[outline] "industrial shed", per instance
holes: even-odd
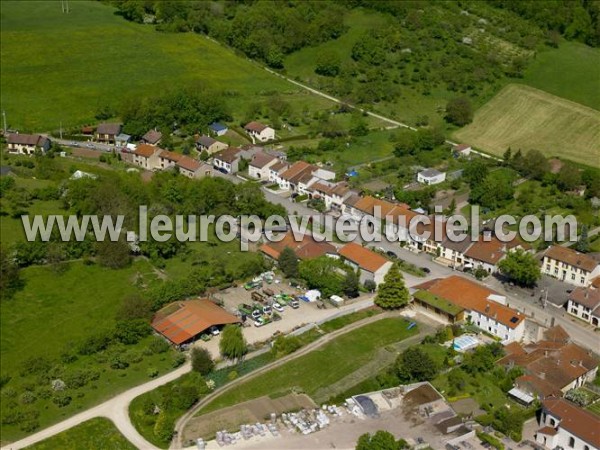
[[[180,345],[192,341],[199,335],[214,326],[221,326],[240,322],[239,318],[229,313],[219,306],[207,299],[196,299],[171,303],[157,312],[152,322],[152,328],[176,345]]]

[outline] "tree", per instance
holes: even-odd
[[[248,352],[247,344],[243,336],[241,327],[237,325],[226,325],[221,334],[221,340],[219,344],[220,351],[223,356],[228,359],[235,360],[242,358]]]
[[[426,353],[416,346],[407,349],[400,355],[396,364],[398,375],[400,379],[412,382],[419,381],[425,381],[433,379],[437,374],[439,369],[433,359]]]
[[[499,262],[498,266],[501,273],[518,284],[526,286],[533,286],[541,276],[539,264],[534,255],[526,252],[521,249],[517,249],[517,250],[509,252],[505,258]]]
[[[342,279],[338,271],[343,263],[326,256],[322,256],[317,258],[306,260],[300,262],[298,272],[300,277],[305,281],[309,288],[313,289],[317,289],[321,291],[323,298],[327,298],[333,295],[339,295],[342,290]]]
[[[343,281],[342,286],[343,291],[346,296],[350,298],[354,298],[358,297],[359,293],[359,278],[355,271],[349,270],[346,275]]]
[[[579,170],[573,163],[566,162],[562,167],[558,175],[557,182],[560,189],[566,191],[570,191],[582,184],[582,178]]]
[[[459,97],[450,100],[446,107],[446,120],[458,126],[463,126],[471,122],[473,118],[473,112],[472,107],[470,102],[467,98],[463,97]]]
[[[330,77],[334,77],[338,75],[340,71],[341,61],[337,53],[330,51],[324,51],[326,52],[321,52],[317,58],[316,63],[315,73],[321,75]]]
[[[366,433],[360,436],[357,442],[356,450],[400,450],[408,448],[407,442],[401,438],[397,442],[395,438],[389,431],[379,430],[372,435],[370,433]]]
[[[297,277],[298,273],[298,258],[293,250],[289,247],[285,247],[280,254],[278,261],[279,267],[287,278],[293,278]]]
[[[377,286],[374,280],[368,279],[364,281],[364,288],[369,292],[373,292],[376,290]]]
[[[463,172],[463,179],[473,188],[483,183],[487,176],[489,172],[487,164],[481,159],[475,159],[467,164]]]
[[[395,262],[384,277],[384,282],[379,285],[374,302],[378,306],[385,309],[393,309],[405,306],[408,302],[410,297],[409,292],[405,285],[403,277],[397,264]]]
[[[503,160],[505,165],[510,165],[510,164],[512,157],[512,153],[511,146],[510,148],[509,146],[503,155]]]
[[[3,248],[0,247],[0,300],[11,298],[14,294],[23,284],[20,277],[19,268],[11,259]]]
[[[588,229],[587,225],[583,224],[581,229],[581,233],[579,238],[576,244],[575,243],[575,248],[577,251],[585,253],[589,251],[590,242],[589,241],[588,233]]]
[[[540,151],[536,150],[529,150],[523,158],[522,161],[521,167],[514,167],[518,170],[522,170],[523,174],[537,180],[542,180],[543,176],[549,171],[549,163],[547,159]]]
[[[214,363],[209,352],[205,348],[193,347],[191,351],[191,362],[192,370],[201,374],[202,375],[207,375],[212,371],[214,367]]]
[[[104,266],[114,269],[117,269],[125,267],[130,263],[130,249],[128,243],[122,238],[117,241],[113,242],[107,239],[97,242],[96,247],[96,253],[99,263]]]

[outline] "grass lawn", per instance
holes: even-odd
[[[103,418],[95,418],[81,424],[71,429],[56,435],[50,438],[27,448],[31,450],[53,450],[57,449],[66,450],[82,450],[80,449],[93,450],[107,449],[116,450],[135,450],[135,447],[128,441],[123,436],[116,428],[110,420]]]
[[[200,413],[205,413],[238,403],[265,395],[275,396],[288,392],[291,388],[299,389],[309,395],[313,395],[319,388],[333,383],[356,370],[369,361],[373,353],[377,349],[402,340],[417,333],[416,327],[407,331],[407,321],[399,318],[386,318],[359,328],[337,338],[331,342],[308,354],[300,357],[272,370],[258,378],[249,381],[223,394],[204,408]],[[332,361],[336,362],[333,366]]]
[[[11,244],[17,242],[21,242],[26,240],[26,238],[21,218],[13,218],[9,216],[0,216],[0,243],[5,244]],[[41,215],[45,217],[52,214],[65,214],[65,211],[61,209],[61,202],[58,200],[49,200],[45,201],[39,200],[34,200],[27,210],[31,221],[34,215]],[[0,199],[0,206],[3,203]]]
[[[589,251],[592,252],[600,252],[600,236],[598,235],[593,237],[590,240],[590,246]]]
[[[574,101],[600,111],[600,91],[599,87],[600,73],[600,49],[589,47],[583,44],[575,42],[561,42],[559,49],[551,49],[538,53],[527,68],[523,82],[531,86],[561,97]]]
[[[232,111],[239,120],[248,103],[267,93],[276,91],[310,106],[311,110],[332,106],[331,102],[308,93],[268,73],[256,65],[202,36],[191,33],[159,33],[153,27],[128,22],[115,14],[115,9],[100,2],[82,1],[70,3],[71,13],[62,15],[60,2],[35,2],[7,1],[1,3],[1,52],[3,64],[1,87],[2,93],[1,108],[6,111],[9,127],[38,131],[58,129],[61,122],[65,128],[95,121],[94,116],[99,108],[108,105],[118,108],[124,97],[160,92],[175,85],[182,85],[200,82],[210,87],[228,91]]]
[[[470,397],[477,401],[479,405],[488,405],[494,408],[502,406],[506,404],[516,404],[507,398],[506,394],[497,386],[496,381],[486,374],[479,374],[474,378],[470,376],[466,377],[468,381],[463,389],[459,392],[453,391],[448,382],[447,373],[444,373],[437,376],[432,382],[433,386],[450,401],[453,401],[465,397]]]
[[[523,85],[512,84],[507,86],[490,101],[476,112],[472,123],[454,133],[455,138],[501,157],[509,146],[514,150],[519,148],[523,151],[537,149],[549,157],[556,156],[600,168],[600,112],[578,104]]]
[[[600,416],[600,401],[598,401],[587,407],[587,410],[597,415],[598,416]]]

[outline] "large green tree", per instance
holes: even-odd
[[[209,352],[204,348],[194,347],[191,351],[191,360],[192,370],[201,374],[202,375],[206,375],[212,371],[214,367],[214,362]]]
[[[285,247],[280,254],[278,261],[279,267],[285,275],[286,277],[291,278],[297,277],[298,273],[298,258],[293,250],[289,247]]]
[[[238,360],[246,354],[248,350],[246,341],[243,336],[241,327],[237,325],[226,325],[221,334],[221,339],[219,345],[221,355],[228,359],[234,360]]]
[[[425,381],[433,379],[437,374],[439,370],[438,366],[432,358],[418,347],[410,347],[403,352],[398,358],[396,365],[398,375],[400,379],[408,382]]]
[[[408,448],[406,441],[402,439],[398,440],[389,432],[384,430],[377,430],[374,434],[366,433],[360,436],[356,445],[356,450],[400,450]]]
[[[517,250],[509,252],[505,258],[499,262],[498,266],[502,274],[518,284],[526,286],[533,286],[541,278],[540,266],[534,255],[526,252],[521,249],[517,249]]]
[[[393,264],[386,275],[385,274],[384,282],[379,285],[374,302],[378,306],[385,309],[393,309],[402,307],[408,304],[410,297],[409,292],[405,285],[404,279],[397,264]]]
[[[463,126],[471,122],[473,118],[473,110],[470,102],[468,98],[464,97],[460,97],[452,99],[447,103],[446,110],[446,120],[454,124],[459,126]]]

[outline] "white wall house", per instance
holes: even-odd
[[[275,130],[268,126],[258,122],[253,121],[245,125],[244,129],[249,135],[253,140],[253,142],[264,142],[275,139]]]
[[[600,327],[600,290],[592,287],[587,288],[579,287],[572,291],[569,297],[567,305],[567,312],[596,327]]]
[[[551,449],[600,450],[600,418],[592,413],[587,411],[564,399],[558,398],[549,398],[544,401],[539,421],[540,428],[535,434],[535,441],[547,449]]]
[[[441,172],[435,169],[428,168],[422,171],[417,174],[417,181],[422,184],[429,185],[433,185],[438,184],[444,182],[446,178],[446,172]]]
[[[148,144],[139,144],[136,149],[132,154],[133,159],[133,163],[146,170],[154,170],[160,167],[158,154],[163,150],[158,147]]]
[[[270,180],[270,168],[280,161],[275,156],[262,152],[257,152],[252,158],[249,163],[248,168],[248,172],[251,177],[262,180]]]
[[[38,151],[46,152],[50,149],[51,141],[46,137],[36,134],[30,134],[12,133],[7,136],[7,145],[9,153],[18,154],[31,155]]]
[[[593,279],[600,276],[600,266],[597,261],[590,256],[578,252],[567,247],[557,246],[551,246],[545,251],[541,269],[542,273],[570,284],[577,286],[587,287],[591,284]]]

